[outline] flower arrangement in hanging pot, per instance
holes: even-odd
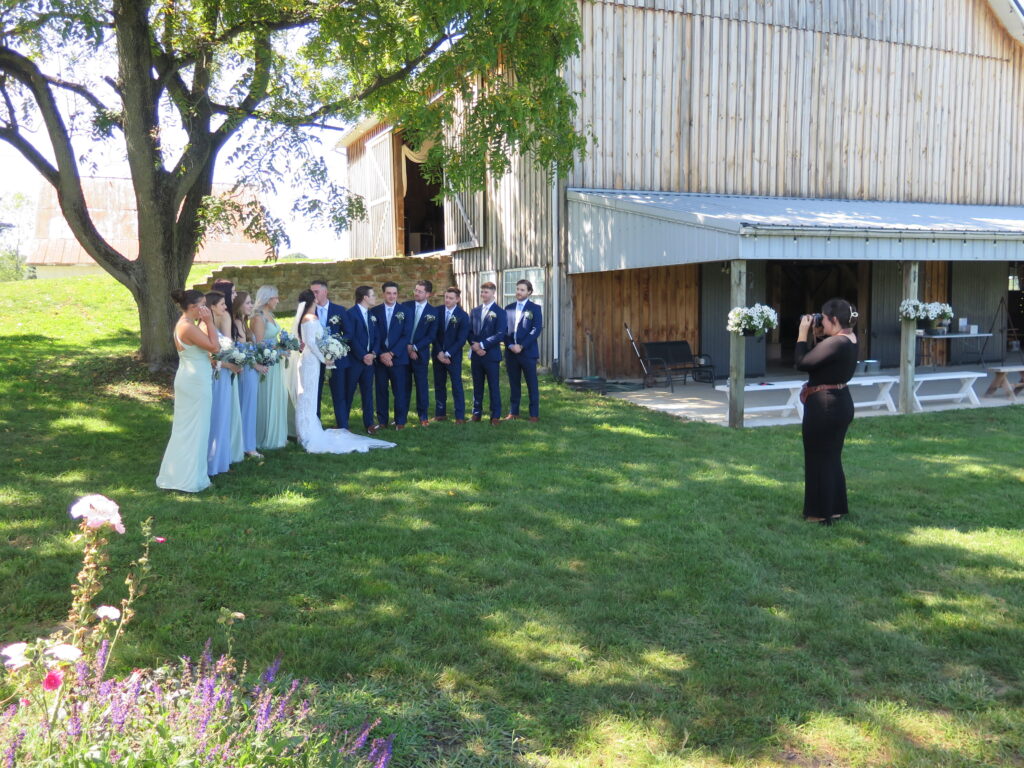
[[[778,314],[772,307],[758,303],[750,307],[735,307],[728,313],[727,326],[728,331],[739,335],[750,336],[760,335],[778,327]]]
[[[950,304],[942,302],[924,302],[914,299],[904,299],[901,303],[899,309],[899,315],[901,319],[916,320],[919,328],[931,331],[940,328],[944,329],[949,326],[954,313]]]

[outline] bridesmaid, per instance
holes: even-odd
[[[234,317],[234,306],[238,293],[233,283],[227,280],[216,280],[210,290],[224,294],[227,312],[229,317]]]
[[[259,449],[276,449],[286,446],[288,429],[287,420],[287,395],[285,386],[283,364],[271,366],[259,389],[257,404],[257,445]],[[275,286],[265,285],[258,289],[255,302],[255,310],[249,324],[256,342],[276,342],[280,331],[273,313],[279,302],[279,295]]]
[[[171,435],[164,454],[156,483],[159,488],[189,492],[201,491],[210,485],[207,469],[207,451],[210,429],[212,394],[209,355],[220,349],[210,310],[205,305],[205,298],[201,292],[193,290],[176,290],[170,295],[182,311],[174,330],[174,341],[179,354],[179,363],[174,382],[174,411]],[[197,327],[196,322],[202,322],[204,331]]]
[[[268,367],[261,365],[246,367],[238,378],[242,429],[243,449],[246,456],[262,459],[263,455],[258,452],[256,436],[257,404],[260,376],[268,373]],[[253,301],[247,292],[241,291],[236,294],[233,312],[233,338],[236,344],[253,343],[254,339],[249,323],[254,307]]]
[[[231,380],[233,393],[231,423],[230,444],[230,463],[238,463],[244,460],[244,450],[242,430],[240,402],[240,383],[238,375],[232,375]],[[227,280],[217,280],[212,287],[212,291],[221,293],[224,297],[226,313],[226,322],[218,321],[218,329],[223,336],[233,340],[232,318],[234,317],[234,305],[238,292],[232,282]]]
[[[241,372],[240,368],[231,363],[218,361],[215,366],[218,371],[214,378],[208,451],[208,474],[212,476],[228,471],[233,458],[232,447],[232,416],[239,404],[232,387],[232,373],[236,374]],[[206,293],[206,302],[212,313],[212,324],[218,339],[218,350],[222,338],[230,338],[230,318],[227,312],[225,296],[218,292]]]

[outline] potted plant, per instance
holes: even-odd
[[[768,306],[757,303],[750,307],[735,307],[728,313],[727,326],[728,331],[739,335],[750,336],[760,335],[778,327],[778,316],[776,311]]]

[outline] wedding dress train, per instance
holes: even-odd
[[[316,411],[320,367],[325,361],[317,343],[323,334],[323,329],[318,321],[307,321],[301,324],[301,338],[304,346],[299,359],[298,373],[295,398],[295,423],[298,441],[308,453],[335,453],[366,452],[371,449],[395,447],[394,443],[353,434],[346,429],[334,429],[324,430]]]

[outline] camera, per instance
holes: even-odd
[[[812,328],[823,328],[823,317],[821,313],[816,313],[812,315]]]

